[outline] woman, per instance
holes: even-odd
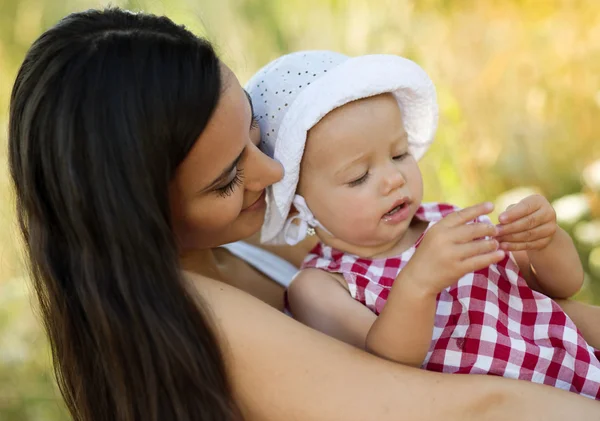
[[[591,400],[546,387],[490,377],[446,376],[407,368],[381,360],[309,329],[239,289],[277,301],[277,293],[250,286],[239,277],[248,267],[232,268],[233,255],[213,251],[218,246],[253,235],[260,228],[265,213],[264,188],[281,178],[282,168],[257,149],[258,134],[248,97],[231,71],[217,59],[210,45],[165,18],[112,9],[73,14],[42,35],[30,49],[17,76],[11,99],[9,134],[10,165],[17,196],[19,218],[44,319],[51,342],[59,385],[74,419],[79,420],[305,420],[426,420],[565,419],[598,419],[600,406]]]

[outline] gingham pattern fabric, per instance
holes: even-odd
[[[600,400],[600,352],[587,344],[572,321],[553,300],[529,288],[510,253],[502,261],[485,269],[465,275],[454,285],[439,293],[431,346],[421,367],[431,371],[455,373],[490,374],[550,385]],[[413,255],[423,236],[414,245],[396,258],[367,259],[344,253],[322,244],[317,245],[304,261],[302,268],[316,268],[343,275],[353,298],[365,305],[377,315],[381,312],[396,277]],[[428,229],[435,223],[459,208],[447,204],[430,203],[421,205],[415,217],[430,222]],[[481,217],[480,222],[492,222],[486,217]]]

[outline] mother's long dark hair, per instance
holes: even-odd
[[[230,420],[240,418],[231,394],[224,364],[210,320],[187,291],[178,267],[178,258],[170,222],[168,187],[175,170],[206,126],[218,101],[221,89],[219,62],[210,45],[166,18],[111,9],[72,14],[42,35],[31,47],[19,71],[11,97],[9,136],[10,169],[16,190],[18,215],[43,318],[51,343],[58,381],[73,418],[84,421],[149,421]]]

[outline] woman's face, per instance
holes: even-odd
[[[262,225],[266,209],[265,188],[281,179],[283,174],[281,165],[267,156],[258,149],[260,131],[254,119],[249,98],[231,71],[223,65],[223,88],[219,102],[207,126],[177,170],[171,185],[170,196],[173,227],[181,252],[214,247],[248,237],[257,232]]]

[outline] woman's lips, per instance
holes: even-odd
[[[263,190],[263,191],[256,201],[247,207],[243,209],[242,208],[242,212],[252,211],[257,210],[264,206],[265,204],[265,200],[266,190]]]

